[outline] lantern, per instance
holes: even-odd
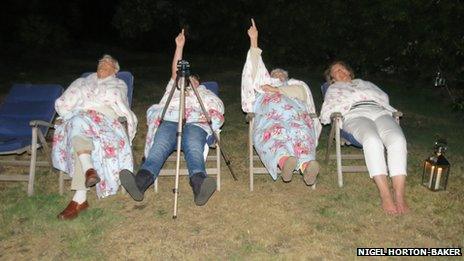
[[[426,159],[425,159],[424,163],[422,179],[422,184],[432,191],[446,190],[449,174],[450,169],[450,165],[444,154],[447,148],[446,145],[446,141],[442,140],[439,140],[435,142],[434,150],[435,148],[434,154]]]

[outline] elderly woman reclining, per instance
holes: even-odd
[[[166,87],[165,92],[160,102],[151,106],[147,111],[147,121],[148,129],[145,146],[145,160],[135,175],[129,170],[121,170],[121,183],[127,190],[134,200],[139,201],[143,200],[145,191],[152,185],[158,176],[164,163],[172,152],[176,149],[177,141],[177,131],[179,116],[179,102],[181,98],[180,91],[176,88],[177,64],[182,59],[185,40],[184,29],[175,38],[176,47],[171,66],[171,78]],[[181,143],[188,169],[195,204],[199,206],[205,205],[216,189],[216,180],[206,173],[204,153],[207,139],[212,133],[204,114],[192,88],[196,89],[212,121],[213,130],[218,130],[224,122],[224,106],[220,98],[204,86],[200,85],[198,76],[190,75],[190,85],[185,94],[185,121]],[[162,112],[165,107],[172,89],[176,87],[163,119],[161,119]]]
[[[130,110],[127,97],[127,85],[115,76],[119,69],[119,63],[109,55],[105,55],[99,61],[96,73],[91,74],[86,77],[75,80],[55,103],[56,110],[61,118],[62,124],[57,124],[53,139],[52,159],[54,167],[69,174],[72,178],[71,189],[76,191],[72,200],[63,212],[58,215],[58,219],[71,219],[77,217],[79,212],[87,208],[86,193],[89,187],[96,185],[97,194],[100,198],[115,194],[119,187],[119,170],[124,169],[133,169],[133,160],[130,144],[136,133],[137,119],[134,113]],[[121,115],[127,119],[128,135],[125,127],[117,120]]]
[[[261,58],[261,51],[258,47],[258,31],[252,18],[252,24],[248,31],[251,47],[247,55],[247,59],[242,74],[242,109],[246,112],[254,112],[255,118],[253,129],[253,141],[256,149],[262,161],[274,180],[277,179],[277,167],[281,168],[283,181],[288,182],[292,180],[293,171],[298,170],[303,174],[304,182],[308,185],[314,185],[319,171],[319,165],[316,159],[316,149],[318,137],[321,130],[321,126],[317,118],[311,118],[310,114],[316,112],[311,92],[306,84],[302,81],[288,78],[287,72],[281,69],[275,69],[269,74]]]
[[[391,115],[397,110],[390,105],[388,95],[373,83],[359,79],[354,79],[354,73],[350,66],[341,61],[336,61],[329,66],[325,73],[326,79],[330,85],[325,95],[320,117],[323,124],[330,124],[330,115],[335,112],[339,112],[343,115],[342,129],[353,135],[356,140],[362,144],[366,163],[370,176],[375,182],[379,191],[384,211],[389,214],[402,214],[410,210],[404,198],[405,189],[405,183],[407,172],[407,143],[401,128]],[[392,196],[388,185],[387,174],[391,176],[394,196]],[[387,159],[385,159],[385,147],[387,151]]]

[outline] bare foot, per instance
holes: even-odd
[[[406,213],[410,211],[408,204],[406,203],[405,196],[405,175],[398,175],[400,176],[396,176],[392,177],[394,194],[396,205],[397,212],[401,215]]]
[[[401,195],[395,195],[395,197],[397,213],[401,215],[402,214],[408,213],[410,210],[408,205],[404,199],[405,198]]]
[[[382,207],[385,213],[389,215],[394,215],[398,214],[397,206],[395,204],[392,198],[390,197],[383,198],[383,197],[381,198],[382,202]]]
[[[385,213],[390,215],[394,215],[397,214],[397,208],[395,204],[391,193],[389,188],[388,183],[386,176],[387,175],[377,175],[373,177],[379,191],[380,196],[382,203],[382,207]]]

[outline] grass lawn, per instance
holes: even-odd
[[[188,57],[193,70],[201,74],[203,80],[217,80],[221,86],[220,95],[226,106],[226,122],[221,135],[223,146],[230,158],[239,181],[233,181],[224,163],[222,170],[222,187],[204,207],[195,207],[187,178],[181,178],[177,221],[172,219],[174,178],[160,177],[158,194],[150,188],[143,202],[135,202],[127,195],[119,195],[97,201],[94,189],[88,194],[90,208],[73,221],[61,222],[55,217],[67,204],[73,195],[67,183],[65,196],[58,195],[58,173],[45,168],[39,170],[36,177],[35,196],[26,197],[26,184],[0,182],[0,260],[31,259],[61,260],[66,259],[252,259],[355,259],[357,247],[464,247],[464,148],[462,115],[453,114],[432,84],[421,86],[413,81],[398,81],[394,79],[370,79],[384,89],[390,96],[391,104],[405,113],[401,122],[408,142],[408,163],[407,198],[412,212],[398,217],[385,215],[381,209],[377,189],[366,173],[346,175],[344,188],[337,187],[335,164],[324,165],[315,191],[305,186],[301,177],[295,177],[291,183],[285,184],[280,179],[275,182],[267,175],[255,176],[255,191],[248,191],[247,146],[248,127],[240,105],[240,76],[245,53],[234,60],[214,57]],[[44,54],[39,57],[24,57],[0,72],[0,96],[5,95],[13,82],[58,83],[66,87],[83,72],[95,70],[97,58],[104,52],[97,50],[91,52],[73,52],[63,55]],[[146,132],[145,111],[150,105],[159,101],[170,76],[170,56],[151,53],[128,53],[114,49],[110,52],[120,59],[122,69],[131,71],[135,77],[134,110],[140,120],[134,148],[137,164],[141,160]],[[449,143],[448,158],[452,165],[448,189],[444,192],[432,192],[420,185],[422,161],[432,152],[433,141],[436,134],[446,137]],[[289,68],[291,76],[309,82],[319,111],[321,103],[319,87],[322,82],[321,72],[314,72],[301,68]],[[322,132],[317,154],[323,164],[329,127],[325,126]],[[4,171],[26,173],[27,169],[4,167]]]

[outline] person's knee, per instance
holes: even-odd
[[[71,142],[74,149],[74,150],[78,152],[83,151],[92,151],[94,148],[92,140],[88,137],[76,135],[71,138]]]
[[[183,150],[185,154],[190,155],[203,155],[204,148],[204,144],[196,143],[192,144],[192,143],[188,144],[185,144],[185,146],[183,146]]]
[[[387,145],[387,149],[392,149],[396,150],[405,151],[406,153],[407,147],[407,143],[405,138],[404,135],[400,134],[396,134],[398,135],[393,135],[391,138],[391,142]]]
[[[379,136],[377,135],[369,134],[371,135],[367,135],[363,138],[362,143],[363,147],[368,148],[379,149],[383,149],[383,143]]]

